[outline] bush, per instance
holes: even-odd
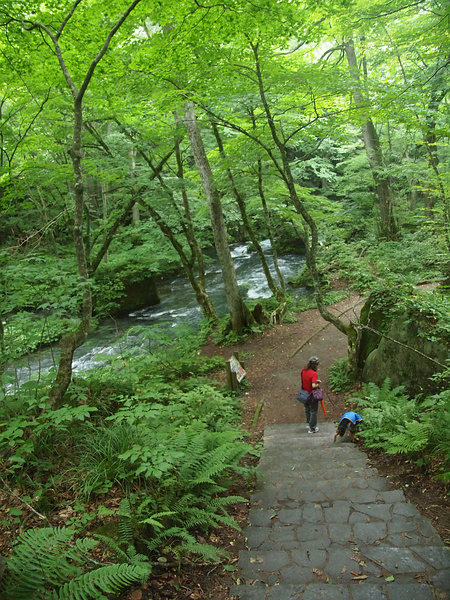
[[[352,376],[348,366],[348,358],[345,357],[340,359],[335,360],[333,364],[329,367],[328,372],[329,383],[332,390],[339,392],[345,392],[351,390],[355,384],[355,380]]]
[[[427,466],[429,462],[428,455],[432,454],[439,463],[441,472],[437,477],[446,483],[450,482],[450,439],[448,433],[450,429],[450,390],[423,399],[407,397],[402,386],[391,389],[390,379],[386,379],[380,388],[371,382],[363,388],[362,397],[348,399],[348,402],[355,402],[358,410],[364,418],[363,430],[360,435],[364,440],[366,447],[383,451],[389,454],[408,454],[420,465]]]

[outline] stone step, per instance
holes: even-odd
[[[386,502],[388,492],[386,480],[378,477],[358,477],[353,478],[326,479],[322,478],[306,481],[301,478],[280,477],[280,483],[265,481],[263,485],[256,484],[257,489],[250,497],[251,505],[261,508],[272,508],[276,510],[281,507],[295,503],[302,504],[309,502],[314,502],[320,504],[333,503],[339,500],[352,502],[356,504],[376,504]]]
[[[339,584],[358,584],[362,581],[378,585],[380,578],[394,578],[396,582],[417,583],[418,579],[430,581],[441,572],[445,571],[450,575],[450,549],[443,546],[417,546],[397,548],[385,544],[373,545],[353,544],[344,545],[328,542],[321,533],[317,531],[317,537],[288,549],[254,550],[240,552],[238,565],[241,578],[247,583],[259,582],[271,586],[286,584],[305,585],[315,583],[319,578]]]
[[[396,511],[401,505],[390,505],[372,506],[368,505],[354,506],[346,502],[338,502],[328,508],[323,508],[316,504],[306,504],[302,507],[292,508],[283,508],[278,511],[268,510],[250,511],[249,517],[250,525],[242,531],[249,549],[293,549],[308,541],[313,540],[320,536],[332,543],[343,544],[369,545],[383,543],[398,547],[422,546],[430,544],[436,547],[445,546],[440,537],[428,519],[418,514],[413,518],[407,517]],[[416,508],[407,503],[405,507]]]
[[[432,589],[427,583],[414,583],[384,582],[376,584],[367,583],[351,585],[341,585],[322,583],[314,583],[306,585],[291,585],[287,584],[271,587],[263,585],[235,585],[231,587],[230,591],[233,596],[244,600],[434,600]]]
[[[317,434],[308,434],[304,425],[298,424],[266,427],[256,490],[252,495],[249,516],[250,526],[243,530],[248,549],[239,553],[237,585],[231,588],[232,596],[247,600],[447,600],[450,590],[450,549],[446,547],[430,521],[422,516],[414,505],[407,502],[402,490],[389,489],[387,480],[379,475],[356,445],[333,443],[335,424],[324,423]]]

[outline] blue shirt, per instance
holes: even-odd
[[[339,422],[340,423],[345,419],[350,420],[354,425],[358,422],[363,421],[362,417],[358,414],[352,411],[348,412],[346,412],[341,418]]]

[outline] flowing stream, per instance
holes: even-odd
[[[74,354],[73,372],[85,371],[106,363],[113,357],[122,354],[124,350],[140,350],[147,341],[142,329],[156,326],[170,330],[175,338],[177,326],[198,327],[203,318],[188,280],[185,276],[179,275],[158,284],[160,304],[139,310],[117,319],[104,322],[99,327]],[[230,247],[243,300],[257,300],[271,296],[257,252],[250,252],[248,244],[236,244]],[[7,371],[14,380],[8,386],[10,392],[28,380],[36,378],[37,374],[56,368],[58,361],[58,348],[57,346],[25,356]],[[218,260],[212,258],[206,272],[206,288],[220,317],[228,313],[221,271]],[[295,276],[305,263],[304,255],[286,254],[278,258],[279,267],[286,281]],[[270,247],[270,243],[267,239],[262,244],[269,267],[275,280],[277,280]],[[308,294],[304,287],[289,287],[289,294],[298,297]]]

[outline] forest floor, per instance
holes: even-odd
[[[242,425],[253,445],[260,444],[265,426],[271,424],[295,423],[304,420],[304,407],[296,400],[301,370],[311,355],[319,356],[321,362],[318,370],[324,392],[327,418],[319,408],[319,421],[337,422],[349,406],[346,402],[349,396],[332,390],[327,375],[328,369],[336,359],[347,356],[347,338],[332,325],[325,322],[317,310],[309,310],[296,316],[296,322],[271,327],[261,334],[254,334],[242,343],[220,347],[211,342],[202,349],[205,356],[220,356],[228,360],[236,351],[244,365],[248,384],[244,386]],[[203,565],[202,561],[189,563],[176,570],[155,574],[144,588],[133,589],[126,600],[186,600],[230,600],[229,588],[235,581],[239,550],[245,547],[243,536],[235,529],[223,527],[210,536],[209,542],[227,551],[230,557],[223,565]],[[427,474],[410,460],[368,451],[370,463],[391,481],[392,489],[401,488],[409,501],[414,503],[425,517],[429,518],[446,544],[450,546],[450,517],[448,487]],[[357,315],[361,306],[361,299],[353,295],[330,308],[344,318],[351,318]],[[242,503],[234,508],[232,514],[241,527],[247,526],[248,504]],[[242,485],[230,491],[249,498],[252,490]],[[212,375],[221,383],[225,383],[225,375],[222,370]],[[255,425],[254,421],[261,402],[262,408]]]

